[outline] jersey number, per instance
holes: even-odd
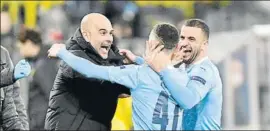
[[[168,99],[169,97],[167,93],[163,91],[160,92],[156,105],[155,106],[155,107],[152,120],[152,123],[156,124],[160,124],[161,126],[161,130],[166,130],[166,128],[168,124]],[[175,114],[174,116],[172,130],[176,130],[177,126],[178,120],[179,107],[177,106],[175,106],[174,113]],[[161,118],[160,116],[161,113]]]

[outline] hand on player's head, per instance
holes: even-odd
[[[164,46],[163,44],[162,46],[158,40],[149,40],[151,41],[146,41],[146,47],[144,57],[153,55],[153,53],[157,53],[157,52],[161,51],[161,50]]]
[[[144,57],[145,61],[151,68],[157,72],[159,72],[168,64],[166,63],[170,63],[172,62],[168,59],[167,58],[164,54],[165,53],[161,53],[161,52],[164,47],[165,46],[161,44],[160,45],[158,41],[147,41],[146,44],[146,52]]]
[[[146,47],[144,57],[145,60],[150,62],[150,61],[154,59],[154,58],[164,47],[164,45],[161,45],[159,41],[155,40],[149,40],[151,41],[146,41]]]
[[[57,57],[58,52],[59,54],[60,49],[65,48],[67,47],[63,44],[53,44],[52,46],[48,51],[48,56],[49,58],[53,57]]]
[[[125,58],[123,61],[124,63],[129,64],[134,63],[136,58],[136,54],[135,56],[130,50],[124,49],[119,49],[119,52],[121,56],[122,54]]]

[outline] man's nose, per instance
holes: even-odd
[[[109,36],[106,38],[106,42],[111,43],[113,42],[113,36]]]
[[[188,41],[184,40],[180,42],[181,49],[182,48],[183,48],[187,47],[188,43]]]

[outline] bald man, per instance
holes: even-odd
[[[49,106],[45,122],[45,129],[52,130],[111,130],[111,121],[114,115],[116,109],[118,97],[124,94],[129,94],[129,90],[123,86],[106,81],[86,78],[75,71],[64,62],[61,62],[50,96]],[[97,13],[92,13],[87,15],[82,19],[80,27],[76,31],[74,35],[66,42],[66,49],[75,55],[88,60],[99,65],[110,66],[114,65],[115,66],[123,65],[123,61],[122,56],[118,53],[118,49],[113,44],[113,29],[110,21],[104,16]]]

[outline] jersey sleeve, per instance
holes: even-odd
[[[142,57],[138,56],[136,56],[135,61],[136,64],[141,65],[145,63],[144,59]]]
[[[200,102],[205,96],[209,91],[211,88],[211,70],[200,67],[195,69],[188,75],[186,71],[182,70],[172,69],[166,69],[164,70],[160,73],[163,81],[165,85],[168,89],[173,97],[181,107],[185,109],[189,109]]]
[[[117,83],[118,84],[123,85],[129,88],[135,88],[137,84],[138,78],[137,76],[138,66],[134,65],[118,66],[102,66],[96,65],[89,61],[83,58],[76,56],[69,52],[65,49],[61,49],[58,54],[57,56],[60,58],[76,71],[80,73],[88,78],[95,78],[110,81],[113,83]]]
[[[139,66],[135,65],[125,65],[121,66],[114,66],[109,67],[109,78],[111,82],[117,83],[125,86],[132,89],[136,88],[136,87],[138,84],[138,74]]]
[[[189,88],[192,90],[193,90],[198,93],[199,97],[199,101],[203,99],[209,91],[211,88],[212,87],[211,82],[211,78],[213,79],[215,79],[210,76],[212,76],[212,72],[211,69],[207,69],[203,67],[200,67],[191,72],[190,79],[187,86]]]

